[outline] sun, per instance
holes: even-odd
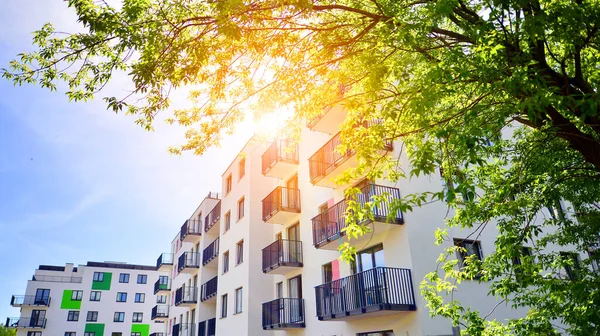
[[[268,141],[273,140],[280,132],[290,118],[293,113],[288,109],[281,109],[263,114],[260,117],[251,119],[251,127],[253,131],[253,135],[263,140]]]

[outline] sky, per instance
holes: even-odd
[[[51,92],[32,85],[17,87],[2,78],[0,82],[0,320],[19,315],[19,310],[9,306],[11,295],[23,295],[28,281],[38,265],[84,264],[88,261],[125,261],[131,263],[154,265],[160,253],[169,251],[171,239],[209,191],[220,191],[221,174],[244,144],[247,136],[236,135],[225,140],[220,149],[211,149],[201,157],[190,154],[175,156],[169,154],[167,148],[181,143],[184,129],[174,126],[158,125],[156,132],[148,132],[134,124],[132,117],[107,111],[100,97],[88,103],[70,103],[63,92]],[[1,0],[0,5],[0,68],[6,68],[17,53],[32,50],[30,33],[46,22],[53,22],[61,30],[73,31],[77,28],[75,16],[63,0]],[[111,89],[119,89],[118,83]]]

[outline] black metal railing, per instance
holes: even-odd
[[[150,336],[165,336],[165,333],[161,332],[153,332],[155,333],[151,333]]]
[[[300,194],[300,189],[295,189],[283,187],[277,187],[266,197],[262,201],[262,215],[263,221],[267,221],[279,211],[293,212],[300,213],[301,209]]]
[[[203,284],[201,286],[201,295],[200,299],[202,302],[207,300],[213,297],[217,294],[218,284],[218,276],[215,276],[215,277],[209,280]]]
[[[389,310],[416,310],[416,306],[412,281],[411,271],[407,269],[384,267],[377,267],[344,278],[320,285],[315,287],[317,316],[320,320],[358,314],[363,314],[368,311]]]
[[[176,335],[175,330],[175,324],[173,330],[173,335],[176,336],[196,336],[195,332],[196,326],[195,328],[195,324],[189,323],[179,323],[181,324],[177,324],[178,328],[178,331]]]
[[[152,308],[151,315],[151,319],[153,320],[157,318],[168,318],[169,314],[169,305],[163,304],[161,305],[157,305]]]
[[[38,275],[34,275],[32,279],[34,281],[52,282],[73,283],[82,283],[82,277],[74,277],[60,276]]]
[[[344,199],[313,218],[312,217],[313,239],[313,245],[317,247],[321,246],[344,235],[345,235],[347,203],[347,199]],[[370,183],[361,188],[361,192],[354,199],[361,207],[365,206],[366,202],[370,202],[374,196],[384,198],[382,201],[371,207],[371,212],[375,220],[397,224],[403,224],[403,218],[402,213],[398,210],[395,214],[391,214],[392,210],[390,204],[396,199],[400,199],[400,192],[398,188],[383,186]]]
[[[172,327],[172,336],[180,336],[180,324],[174,324]]]
[[[220,218],[221,208],[221,201],[218,201],[214,207],[210,212],[205,218],[205,224],[204,228],[205,232],[207,232],[217,223]]]
[[[207,333],[207,335],[205,336],[215,336],[216,334],[216,318],[212,318],[208,320]]]
[[[159,291],[164,290],[171,290],[171,282],[169,278],[168,277],[166,278],[160,278],[155,282],[154,287],[154,294],[157,294]]]
[[[180,272],[185,268],[199,268],[199,266],[200,254],[196,252],[183,252],[185,253],[181,254],[178,260],[178,271]]]
[[[175,295],[175,305],[177,306],[181,304],[193,303],[197,303],[198,292],[198,288],[196,287],[182,287],[178,289],[177,288]]]
[[[44,296],[44,297],[33,295],[13,295],[11,299],[11,306],[17,306],[21,305],[28,306],[50,306],[50,297]]]
[[[291,140],[278,139],[273,142],[261,157],[262,161],[262,173],[265,174],[272,169],[275,164],[279,162],[283,162],[295,164],[299,164],[298,153],[298,145]]]
[[[8,317],[5,326],[8,328],[45,328],[46,324],[46,318],[30,318]]]
[[[163,265],[173,265],[173,261],[174,255],[171,253],[162,253],[157,259],[156,267],[159,268]]]
[[[203,265],[207,265],[209,263],[218,256],[219,252],[219,238],[217,237],[214,241],[209,244],[203,251],[202,258],[202,263]]]
[[[303,328],[305,325],[304,301],[300,298],[280,298],[269,302],[263,303],[262,308],[262,325],[264,330],[272,329],[296,327]]]
[[[180,240],[184,240],[188,235],[192,235],[199,236],[202,234],[202,220],[200,219],[189,219],[184,222],[184,223],[181,228],[180,233]]]
[[[280,239],[274,242],[262,250],[262,262],[263,272],[267,273],[272,270],[281,266],[288,266],[303,267],[302,241],[297,241]]]

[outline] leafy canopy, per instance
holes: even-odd
[[[138,124],[150,130],[157,114],[165,112],[167,121],[187,127],[187,142],[171,151],[201,154],[234,128],[248,110],[260,113],[289,107],[296,111],[290,123],[291,134],[298,134],[299,126],[335,105],[343,103],[349,114],[342,131],[343,144],[338,150],[355,149],[362,165],[342,176],[341,181],[363,173],[392,180],[434,173],[442,167],[447,187],[442,190],[404,196],[395,206],[406,212],[429,201],[446,202],[453,212],[436,236],[440,242],[447,240],[447,227],[472,228],[474,239],[490,225],[499,231],[494,251],[482,262],[470,259],[463,268],[457,266],[453,247],[439,257],[440,267],[420,285],[432,314],[448,317],[470,334],[554,334],[563,324],[572,335],[593,335],[599,328],[600,289],[598,273],[590,271],[593,258],[583,259],[573,280],[562,279],[559,271],[566,266],[575,267],[574,261],[554,251],[594,251],[599,236],[600,116],[598,92],[600,80],[598,25],[600,21],[600,3],[596,0],[218,0],[123,0],[119,7],[92,0],[68,0],[84,28],[83,33],[60,34],[48,23],[34,34],[35,51],[21,54],[2,75],[16,84],[35,83],[56,91],[58,83],[66,83],[69,100],[88,100],[95,96],[119,71],[130,74],[132,89],[126,97],[104,97],[109,109],[136,115]],[[490,283],[491,293],[512,305],[531,307],[526,317],[499,322],[444,296],[469,278]],[[377,154],[386,140],[401,139],[411,167],[400,167],[397,162]],[[169,93],[181,89],[191,89],[188,108],[171,111]],[[568,205],[563,216],[543,218],[539,211],[561,199]],[[348,237],[364,233],[365,229],[349,218]],[[533,246],[533,257],[522,255],[521,245]],[[368,207],[354,211],[357,216],[369,216]],[[381,121],[372,127],[355,127],[371,120]],[[351,258],[353,249],[346,243],[343,256]]]

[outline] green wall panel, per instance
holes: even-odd
[[[141,333],[141,336],[149,336],[149,332],[150,328],[149,324],[132,324],[131,332],[137,332]]]
[[[95,324],[87,323],[85,326],[85,333],[92,332],[96,335],[94,336],[103,336],[104,334],[105,325],[103,324]]]
[[[112,273],[108,272],[104,272],[104,274],[103,281],[93,281],[92,284],[92,289],[95,290],[110,290],[112,279]]]
[[[164,290],[168,289],[168,284],[159,284],[159,289],[166,289]]]
[[[63,293],[61,304],[61,309],[78,310],[81,308],[81,301],[76,301],[71,299],[73,291],[74,290],[64,290]]]

